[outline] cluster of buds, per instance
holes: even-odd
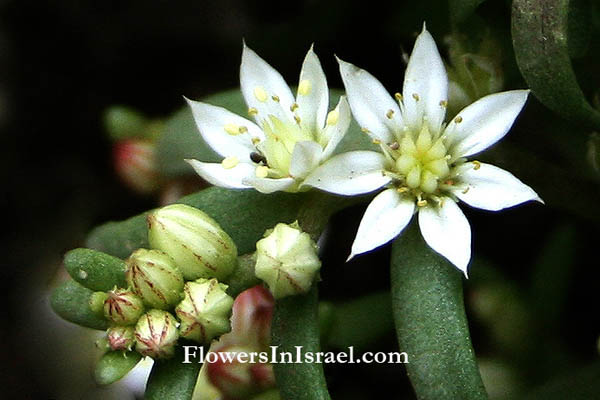
[[[127,288],[115,288],[107,293],[97,292],[91,297],[90,306],[95,312],[104,316],[110,324],[106,337],[107,349],[125,351],[135,350],[143,355],[158,359],[172,357],[179,337],[207,344],[213,339],[229,331],[233,298],[226,294],[227,286],[216,280],[230,275],[237,262],[237,249],[231,238],[208,215],[192,207],[178,204],[161,208],[148,216],[150,249],[137,249],[126,261],[126,276]]]
[[[297,224],[279,224],[267,232],[257,244],[255,274],[265,281],[269,289],[259,286],[241,293],[235,302],[227,293],[228,286],[220,281],[229,276],[237,264],[237,249],[233,241],[216,222],[203,212],[190,206],[175,204],[157,210],[148,216],[148,237],[151,249],[137,249],[125,262],[127,288],[115,288],[108,292],[97,292],[91,297],[90,306],[97,313],[103,315],[110,324],[105,341],[107,349],[115,351],[136,351],[143,355],[158,359],[172,357],[179,337],[208,346],[215,338],[222,337],[217,346],[218,352],[261,351],[268,348],[274,299],[308,291],[321,265],[317,253],[317,246],[307,233],[302,232]],[[273,387],[274,379],[270,363],[249,364],[216,363],[210,367],[210,376],[224,392],[232,394],[236,390],[252,393]],[[230,385],[232,379],[243,384]],[[232,308],[234,316],[230,322]]]

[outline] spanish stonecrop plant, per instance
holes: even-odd
[[[163,124],[151,154],[130,142],[136,157],[120,157],[120,171],[135,187],[150,191],[174,176],[193,170],[213,186],[178,199],[176,203],[94,229],[87,238],[87,248],[68,251],[63,262],[71,278],[54,290],[50,301],[55,312],[72,323],[107,332],[97,344],[104,352],[95,369],[95,381],[106,386],[124,377],[145,356],[155,360],[146,385],[146,399],[199,399],[210,390],[228,399],[278,398],[294,400],[330,399],[322,363],[228,362],[190,363],[190,350],[231,354],[267,351],[317,353],[329,343],[359,347],[394,325],[399,349],[409,357],[404,367],[418,399],[487,399],[470,336],[461,287],[474,268],[471,227],[458,203],[493,212],[519,205],[533,209],[541,204],[581,213],[580,205],[597,206],[593,199],[580,191],[577,206],[570,199],[575,183],[565,180],[559,185],[535,178],[541,171],[552,174],[553,168],[521,149],[486,150],[504,138],[533,97],[561,117],[589,131],[589,167],[597,173],[598,147],[596,130],[600,130],[600,112],[585,100],[569,61],[583,29],[574,29],[571,15],[581,15],[588,2],[514,0],[512,7],[512,40],[517,64],[525,81],[521,87],[506,87],[498,52],[499,42],[473,13],[480,1],[450,0],[451,36],[445,51],[424,25],[414,27],[416,40],[406,66],[403,87],[393,95],[370,73],[338,58],[339,74],[346,91],[330,90],[320,60],[311,46],[302,65],[295,96],[282,76],[244,43],[240,71],[240,90],[225,92],[198,101],[187,99],[188,107]],[[328,265],[320,257],[327,244],[325,230],[334,214],[357,204],[367,206],[350,248],[348,260],[391,243],[391,292],[369,294],[337,308],[319,300],[320,271],[345,267]],[[142,126],[141,116],[119,110],[118,120]],[[466,37],[479,29],[479,45],[474,45]]]

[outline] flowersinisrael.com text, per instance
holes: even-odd
[[[255,362],[266,363],[270,362],[274,364],[281,363],[285,364],[316,363],[338,363],[343,364],[347,363],[351,364],[358,363],[380,363],[405,364],[409,363],[407,352],[365,352],[359,355],[355,355],[353,346],[348,347],[347,351],[335,352],[304,352],[302,346],[295,346],[295,351],[279,351],[277,346],[269,346],[271,351],[253,352],[206,352],[203,346],[184,346],[184,359],[181,363],[191,363],[195,362],[200,363],[215,363],[219,362],[224,363],[257,363]]]

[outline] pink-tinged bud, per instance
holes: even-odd
[[[114,290],[107,292],[107,297],[104,303],[104,317],[114,324],[123,326],[136,324],[137,321],[144,311],[143,301],[132,291],[125,289],[119,289],[115,288]]]
[[[233,312],[231,320],[232,334],[227,336],[235,335],[236,341],[251,344],[255,344],[262,348],[268,346],[270,342],[270,336],[271,324],[274,306],[274,299],[270,292],[262,286],[258,285],[244,291],[237,296],[233,305]]]
[[[130,351],[134,344],[134,327],[130,326],[117,326],[107,329],[107,338],[108,344],[111,349],[115,351],[119,350],[124,351]]]
[[[114,145],[113,150],[116,171],[118,175],[126,185],[137,192],[145,194],[154,192],[160,185],[160,175],[157,169],[155,150],[155,146],[151,141],[142,139],[129,139],[119,141]]]
[[[178,332],[177,322],[174,316],[168,312],[160,310],[153,309],[140,318],[135,328],[135,333],[136,351],[145,356],[149,356],[155,359],[164,358],[169,358],[173,356],[179,335]]]
[[[216,342],[215,350],[211,348],[212,356],[207,355],[206,370],[208,378],[213,385],[218,388],[226,399],[244,399],[261,393],[275,386],[275,380],[272,365],[264,360],[259,360],[257,348],[240,345],[235,345],[219,346]],[[250,359],[252,353],[255,357],[255,361]]]

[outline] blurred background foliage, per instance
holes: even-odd
[[[203,186],[190,171],[172,161],[180,151],[200,151],[182,96],[197,99],[237,87],[242,38],[294,86],[305,52],[314,43],[331,87],[342,88],[334,54],[370,71],[393,93],[401,88],[405,59],[424,20],[435,38],[453,79],[463,82],[463,96],[478,97],[490,91],[527,87],[528,82],[545,105],[533,96],[507,138],[486,156],[536,189],[548,205],[524,205],[499,214],[464,208],[472,226],[474,260],[464,289],[472,336],[490,398],[551,398],[568,392],[571,398],[591,398],[590,393],[600,396],[599,378],[598,341],[600,326],[598,291],[599,190],[597,126],[592,108],[600,103],[600,7],[596,1],[573,0],[567,16],[567,56],[558,48],[544,47],[530,59],[523,43],[520,64],[552,72],[572,62],[571,84],[578,82],[581,89],[573,89],[555,77],[527,75],[527,84],[517,65],[512,40],[527,40],[523,32],[511,36],[511,2],[502,0],[442,0],[377,2],[308,0],[292,2],[258,1],[57,1],[7,0],[0,2],[0,114],[4,214],[10,226],[1,232],[4,254],[1,285],[7,298],[0,312],[3,323],[0,333],[3,391],[24,398],[128,398],[124,386],[97,388],[91,377],[96,356],[90,331],[61,321],[47,309],[47,291],[65,275],[60,263],[65,250],[82,246],[87,232],[104,221],[124,219]],[[334,217],[326,238],[321,295],[348,326],[369,315],[349,317],[353,298],[389,290],[389,247],[343,264],[364,206],[356,206]],[[334,398],[354,399],[371,398],[380,390],[394,391],[398,398],[415,398],[409,383],[398,365],[325,365],[330,390]],[[126,139],[145,140],[159,147],[151,166],[133,178],[159,182],[158,187],[135,187],[119,167],[119,151]],[[389,319],[368,322],[379,335],[375,339],[362,336],[359,325],[332,338],[331,349],[355,342],[376,352],[397,350]],[[570,113],[573,92],[590,105]],[[372,312],[385,316],[385,301],[377,300]],[[545,2],[517,1],[524,6]],[[335,334],[336,324],[324,322]],[[556,50],[556,58],[542,52]]]

